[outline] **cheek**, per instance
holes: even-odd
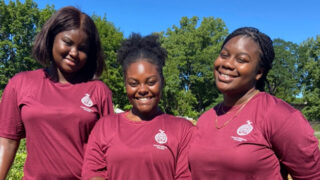
[[[213,66],[213,70],[212,68],[213,74],[215,77],[217,74],[216,75],[217,71],[217,70],[219,66],[219,60],[218,59],[214,61]]]
[[[63,45],[62,46],[60,42],[60,45],[59,43],[55,45],[54,45],[52,49],[52,55],[54,59],[55,60],[59,59],[67,55],[68,53],[68,48]]]
[[[130,97],[134,95],[134,89],[126,85],[125,87],[126,89],[127,96]]]
[[[159,97],[161,96],[162,92],[162,85],[160,84],[155,86],[154,86],[151,88],[150,89],[153,93],[155,95]]]
[[[218,57],[214,60],[213,65],[214,68],[220,65],[221,63],[221,59]]]
[[[79,58],[81,62],[82,60],[83,64],[86,63],[88,57],[86,53],[82,52],[81,51],[79,55],[80,58]]]

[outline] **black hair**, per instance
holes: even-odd
[[[53,14],[46,22],[43,26],[41,30],[37,35],[34,42],[32,51],[33,57],[45,67],[47,67],[54,64],[53,61],[52,51],[54,39],[58,33],[75,29],[79,29],[86,33],[88,37],[87,43],[89,48],[87,61],[85,65],[78,73],[84,81],[90,80],[95,76],[97,77],[101,75],[105,67],[103,54],[100,40],[98,31],[92,19],[86,14],[82,12],[78,9],[71,6],[66,7],[62,8]],[[52,78],[55,80],[59,79],[55,73]]]
[[[129,66],[129,65],[142,59],[156,66],[156,68],[160,75],[163,84],[164,80],[163,73],[162,69],[165,64],[165,60],[167,57],[167,50],[162,47],[161,46],[158,35],[150,35],[143,37],[140,34],[136,33],[132,33],[127,40],[123,41],[121,46],[119,50],[118,51],[117,60],[119,64],[121,64],[124,76],[125,77],[126,76],[126,72]]]
[[[234,37],[239,36],[243,36],[251,38],[251,39],[259,45],[260,49],[260,56],[259,67],[263,69],[263,73],[261,78],[257,81],[256,86],[257,90],[264,91],[265,83],[267,80],[267,75],[269,71],[272,67],[272,64],[275,56],[272,39],[267,35],[261,32],[256,28],[252,27],[242,27],[237,29],[227,36],[221,48],[222,49],[227,42]]]

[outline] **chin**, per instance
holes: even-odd
[[[149,116],[155,114],[157,111],[157,106],[156,108],[152,107],[138,107],[134,108],[136,112],[139,112],[137,113],[145,115]]]
[[[149,109],[148,107],[148,109],[142,108],[136,110],[141,114],[150,115],[152,115],[154,113],[153,109]]]

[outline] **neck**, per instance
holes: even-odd
[[[72,84],[77,83],[82,81],[78,80],[82,78],[77,77],[76,73],[68,74],[69,73],[64,73],[58,68],[54,65],[52,65],[48,68],[48,72],[50,76],[53,81],[65,84],[69,83]]]
[[[161,114],[162,114],[162,112],[159,107],[156,107],[155,109],[150,112],[146,113],[142,113],[135,109],[131,109],[127,115],[127,117],[129,120],[136,121],[149,121],[156,117],[157,116]]]
[[[234,95],[232,95],[224,94],[224,100],[223,104],[226,106],[230,107],[235,105],[239,105],[247,102],[248,101],[260,91],[254,88],[242,93]]]

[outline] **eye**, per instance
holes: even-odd
[[[132,87],[137,87],[139,85],[138,82],[134,81],[131,81],[127,82],[128,85]]]
[[[222,52],[224,51],[220,52],[219,56],[224,59],[228,57],[228,53],[226,52]]]
[[[87,46],[83,45],[82,45],[78,47],[78,50],[84,52],[86,52],[87,53],[89,48]]]
[[[71,46],[72,45],[72,41],[68,39],[63,39],[63,41],[67,46]]]
[[[248,61],[244,58],[238,58],[235,60],[239,63],[246,63]]]
[[[152,81],[148,81],[147,84],[147,85],[152,86],[156,84],[158,82],[155,80],[150,80]]]

